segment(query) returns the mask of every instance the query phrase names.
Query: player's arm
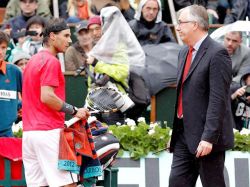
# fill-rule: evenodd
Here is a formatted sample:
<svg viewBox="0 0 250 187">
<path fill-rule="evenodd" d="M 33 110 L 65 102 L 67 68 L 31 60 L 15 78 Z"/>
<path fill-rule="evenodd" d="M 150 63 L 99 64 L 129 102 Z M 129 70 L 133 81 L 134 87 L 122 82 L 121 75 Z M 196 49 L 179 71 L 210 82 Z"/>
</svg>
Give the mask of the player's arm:
<svg viewBox="0 0 250 187">
<path fill-rule="evenodd" d="M 75 115 L 76 117 L 83 118 L 88 118 L 89 114 L 88 110 L 84 108 L 75 109 L 77 108 L 65 102 L 58 97 L 54 92 L 54 88 L 50 86 L 42 86 L 41 89 L 41 102 L 45 104 L 52 109 L 63 112 L 67 114 Z"/>
<path fill-rule="evenodd" d="M 63 102 L 54 92 L 54 88 L 50 86 L 42 86 L 41 89 L 41 102 L 45 104 L 52 109 L 59 111 L 60 111 L 61 107 L 62 109 Z"/>
</svg>

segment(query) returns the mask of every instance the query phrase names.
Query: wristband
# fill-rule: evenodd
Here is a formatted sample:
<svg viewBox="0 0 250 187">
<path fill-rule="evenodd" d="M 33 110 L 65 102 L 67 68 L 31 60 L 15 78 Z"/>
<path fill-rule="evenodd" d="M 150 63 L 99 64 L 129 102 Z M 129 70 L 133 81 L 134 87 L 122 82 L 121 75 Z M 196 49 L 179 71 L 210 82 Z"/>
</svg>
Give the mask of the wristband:
<svg viewBox="0 0 250 187">
<path fill-rule="evenodd" d="M 77 112 L 77 110 L 73 108 L 75 107 L 71 105 L 65 102 L 64 102 L 61 109 L 60 108 L 60 112 L 63 112 L 67 114 L 75 115 Z"/>
<path fill-rule="evenodd" d="M 73 106 L 74 113 L 72 114 L 73 116 L 76 115 L 76 114 L 78 111 L 77 107 Z"/>
</svg>

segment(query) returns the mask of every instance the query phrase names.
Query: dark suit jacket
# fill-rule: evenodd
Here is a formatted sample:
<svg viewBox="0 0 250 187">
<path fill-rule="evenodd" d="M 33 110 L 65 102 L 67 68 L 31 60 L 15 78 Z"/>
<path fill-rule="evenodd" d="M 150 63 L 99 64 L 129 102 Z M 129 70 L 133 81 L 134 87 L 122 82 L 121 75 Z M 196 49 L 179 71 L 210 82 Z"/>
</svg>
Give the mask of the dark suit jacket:
<svg viewBox="0 0 250 187">
<path fill-rule="evenodd" d="M 232 64 L 229 56 L 225 48 L 213 40 L 208 36 L 201 45 L 192 63 L 188 74 L 183 84 L 183 112 L 184 134 L 188 148 L 191 153 L 195 153 L 196 150 L 200 141 L 203 140 L 207 141 L 213 144 L 213 151 L 221 151 L 229 149 L 233 147 L 233 121 L 230 103 L 230 87 L 232 71 Z M 186 47 L 180 51 L 178 59 L 179 59 L 179 65 L 177 79 L 177 94 L 179 95 L 183 70 L 188 51 L 188 47 Z M 178 135 L 177 122 L 177 109 L 178 97 L 177 97 L 172 137 L 170 146 L 170 150 L 173 151 L 174 146 L 177 133 Z"/>
</svg>

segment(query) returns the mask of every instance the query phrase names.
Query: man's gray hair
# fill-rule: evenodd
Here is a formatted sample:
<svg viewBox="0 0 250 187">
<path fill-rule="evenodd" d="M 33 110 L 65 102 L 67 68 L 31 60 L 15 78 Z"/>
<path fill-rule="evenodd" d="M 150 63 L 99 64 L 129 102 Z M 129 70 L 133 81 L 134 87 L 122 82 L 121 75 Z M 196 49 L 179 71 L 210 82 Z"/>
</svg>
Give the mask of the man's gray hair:
<svg viewBox="0 0 250 187">
<path fill-rule="evenodd" d="M 209 19 L 208 14 L 205 8 L 206 7 L 204 7 L 200 5 L 190 5 L 192 6 L 188 6 L 180 10 L 178 14 L 179 14 L 183 11 L 185 10 L 186 12 L 186 9 L 189 13 L 188 17 L 189 21 L 194 21 L 198 23 L 201 28 L 205 31 L 208 31 L 209 27 Z"/>
</svg>

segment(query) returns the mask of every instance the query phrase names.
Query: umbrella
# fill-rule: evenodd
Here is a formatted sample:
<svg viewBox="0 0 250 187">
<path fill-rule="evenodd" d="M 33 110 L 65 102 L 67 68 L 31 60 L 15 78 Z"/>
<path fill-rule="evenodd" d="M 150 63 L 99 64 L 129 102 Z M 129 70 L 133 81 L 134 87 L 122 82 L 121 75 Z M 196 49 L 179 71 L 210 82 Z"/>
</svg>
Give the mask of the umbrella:
<svg viewBox="0 0 250 187">
<path fill-rule="evenodd" d="M 247 38 L 246 43 L 247 41 L 247 46 L 249 46 L 249 39 L 250 25 L 250 21 L 244 21 L 240 20 L 235 22 L 234 23 L 223 26 L 215 30 L 215 31 L 209 36 L 215 40 L 219 41 L 223 41 L 224 35 L 229 32 L 235 31 L 239 31 L 243 32 L 243 37 L 246 37 Z M 244 35 L 245 33 L 245 36 Z"/>
<path fill-rule="evenodd" d="M 151 95 L 155 95 L 163 89 L 171 85 L 176 83 L 177 75 L 178 54 L 181 46 L 175 43 L 173 43 L 167 42 L 169 43 L 165 43 L 154 45 L 147 45 L 143 46 L 143 49 L 145 53 L 146 57 L 145 67 L 140 71 L 138 68 L 134 71 L 140 72 L 149 88 L 149 90 Z"/>
</svg>

